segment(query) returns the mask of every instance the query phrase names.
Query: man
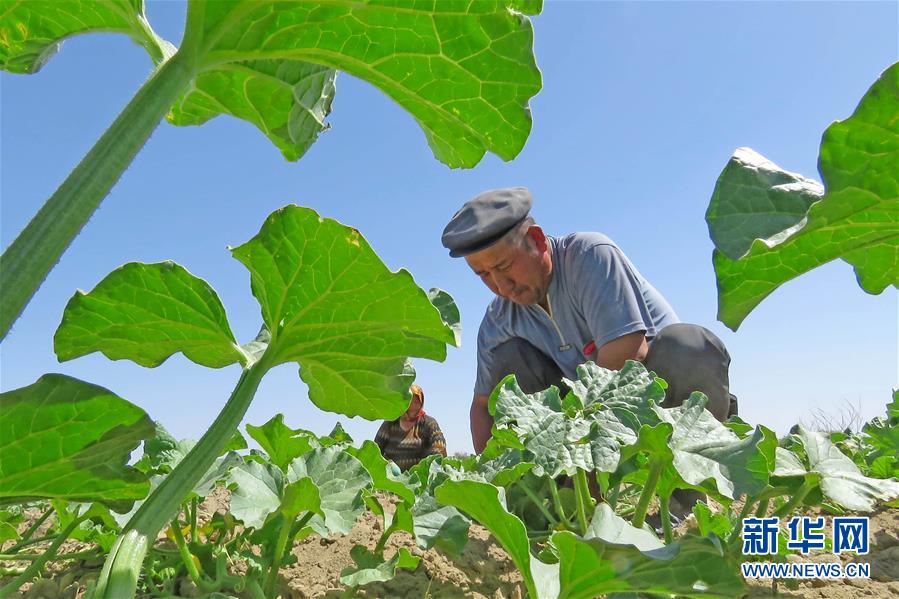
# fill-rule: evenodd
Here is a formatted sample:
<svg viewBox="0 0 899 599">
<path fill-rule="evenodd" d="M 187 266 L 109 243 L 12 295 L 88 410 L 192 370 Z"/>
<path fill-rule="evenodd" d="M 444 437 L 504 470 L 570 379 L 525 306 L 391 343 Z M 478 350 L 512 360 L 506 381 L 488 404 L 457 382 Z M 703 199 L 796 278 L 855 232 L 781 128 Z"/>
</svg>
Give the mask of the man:
<svg viewBox="0 0 899 599">
<path fill-rule="evenodd" d="M 561 377 L 576 378 L 576 366 L 589 359 L 606 368 L 619 370 L 627 359 L 638 360 L 668 382 L 665 406 L 679 405 L 694 391 L 701 391 L 709 397 L 708 409 L 721 421 L 736 413 L 736 399 L 728 391 L 729 354 L 721 341 L 711 332 L 697 325 L 681 324 L 668 302 L 637 270 L 611 239 L 598 233 L 576 233 L 557 238 L 547 236 L 529 215 L 532 202 L 530 191 L 521 187 L 486 191 L 465 204 L 453 217 L 443 232 L 442 241 L 452 257 L 464 257 L 469 266 L 496 295 L 487 310 L 479 330 L 477 379 L 470 413 L 473 448 L 480 454 L 490 437 L 493 422 L 486 405 L 491 391 L 506 374 L 515 374 L 523 391 L 532 393 L 560 383 Z"/>
</svg>

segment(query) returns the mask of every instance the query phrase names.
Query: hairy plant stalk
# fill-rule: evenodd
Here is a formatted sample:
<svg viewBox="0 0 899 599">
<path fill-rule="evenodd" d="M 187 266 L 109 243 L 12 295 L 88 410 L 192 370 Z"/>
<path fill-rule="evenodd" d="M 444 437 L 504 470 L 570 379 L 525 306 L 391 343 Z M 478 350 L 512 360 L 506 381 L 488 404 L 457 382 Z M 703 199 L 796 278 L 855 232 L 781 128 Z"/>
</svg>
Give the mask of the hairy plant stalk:
<svg viewBox="0 0 899 599">
<path fill-rule="evenodd" d="M 69 536 L 87 517 L 87 514 L 77 517 L 59 534 L 45 552 L 32 562 L 20 575 L 0 589 L 0 597 L 9 597 L 14 595 L 22 584 L 28 582 L 38 574 L 46 563 L 54 558 L 60 546 L 67 540 Z"/>
<path fill-rule="evenodd" d="M 133 597 L 142 563 L 149 544 L 178 510 L 182 500 L 191 490 L 220 454 L 236 430 L 252 400 L 261 379 L 269 367 L 264 355 L 261 360 L 244 371 L 230 398 L 212 425 L 185 458 L 163 481 L 128 522 L 105 562 L 98 584 L 95 598 L 119 599 L 127 597 Z"/>
<path fill-rule="evenodd" d="M 654 494 L 661 473 L 662 467 L 661 461 L 656 460 L 652 460 L 649 465 L 649 470 L 646 482 L 635 509 L 632 524 L 638 528 L 642 528 L 649 504 Z"/>
<path fill-rule="evenodd" d="M 0 341 L 6 336 L 12 325 L 72 241 L 84 226 L 150 136 L 174 102 L 189 84 L 194 75 L 194 64 L 179 51 L 156 70 L 94 146 L 47 201 L 24 229 L 0 257 L 0 288 L 4 289 L 0 301 Z"/>
</svg>

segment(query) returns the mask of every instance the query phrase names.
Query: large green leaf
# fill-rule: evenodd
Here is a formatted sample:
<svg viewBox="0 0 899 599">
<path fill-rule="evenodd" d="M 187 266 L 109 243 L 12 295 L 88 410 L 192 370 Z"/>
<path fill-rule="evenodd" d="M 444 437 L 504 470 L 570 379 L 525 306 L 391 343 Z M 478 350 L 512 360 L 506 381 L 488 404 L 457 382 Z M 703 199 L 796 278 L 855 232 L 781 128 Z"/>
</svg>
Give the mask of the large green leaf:
<svg viewBox="0 0 899 599">
<path fill-rule="evenodd" d="M 526 529 L 521 520 L 507 510 L 500 489 L 487 483 L 474 480 L 445 480 L 435 491 L 435 497 L 441 503 L 453 506 L 467 513 L 488 529 L 507 552 L 524 579 L 530 597 L 537 599 L 554 598 L 558 595 L 557 565 L 544 563 L 531 554 Z"/>
<path fill-rule="evenodd" d="M 456 507 L 445 505 L 440 505 L 431 494 L 422 494 L 416 500 L 412 507 L 413 525 L 413 532 L 419 546 L 426 549 L 437 547 L 452 555 L 459 555 L 467 544 L 470 522 Z"/>
<path fill-rule="evenodd" d="M 713 257 L 719 288 L 719 319 L 735 331 L 753 308 L 784 282 L 838 257 L 853 265 L 860 286 L 869 293 L 880 293 L 888 286 L 899 286 L 899 118 L 899 62 L 887 69 L 865 94 L 851 118 L 833 123 L 825 132 L 820 148 L 819 167 L 827 192 L 798 219 L 801 205 L 808 204 L 817 191 L 806 180 L 785 172 L 755 153 L 738 152 L 719 179 L 709 211 L 711 233 L 718 246 Z M 770 185 L 788 180 L 794 183 L 778 188 Z M 752 212 L 739 222 L 733 215 Z M 723 222 L 715 222 L 720 215 L 729 215 Z M 779 224 L 787 226 L 774 234 Z"/>
<path fill-rule="evenodd" d="M 227 481 L 232 490 L 230 501 L 230 512 L 248 527 L 260 528 L 271 513 L 276 513 L 280 509 L 284 488 L 284 477 L 279 468 L 271 464 L 264 464 L 249 460 L 230 470 Z"/>
<path fill-rule="evenodd" d="M 789 451 L 779 448 L 774 475 L 784 477 L 800 476 L 805 478 L 807 484 L 818 485 L 825 496 L 845 508 L 860 511 L 872 511 L 877 503 L 889 501 L 899 497 L 899 482 L 895 479 L 875 479 L 864 476 L 850 458 L 845 455 L 823 434 L 798 427 L 795 437 L 801 445 L 808 461 L 807 465 Z"/>
<path fill-rule="evenodd" d="M 230 2 L 196 2 L 187 22 L 199 52 L 195 87 L 178 102 L 171 118 L 177 124 L 196 124 L 221 112 L 252 121 L 291 159 L 298 158 L 323 127 L 333 94 L 334 74 L 331 69 L 340 69 L 376 86 L 411 113 L 420 125 L 436 157 L 452 167 L 475 165 L 488 150 L 509 161 L 521 150 L 532 125 L 527 103 L 541 88 L 540 74 L 532 58 L 533 36 L 531 22 L 516 11 L 539 12 L 540 2 L 485 1 L 412 3 L 400 0 L 336 1 L 275 1 L 247 0 Z"/>
<path fill-rule="evenodd" d="M 554 533 L 551 540 L 559 557 L 559 599 L 587 599 L 612 593 L 646 593 L 656 595 L 686 597 L 738 597 L 744 594 L 744 585 L 740 578 L 738 565 L 727 560 L 717 540 L 688 536 L 661 548 L 641 551 L 637 546 L 650 544 L 640 530 L 633 528 L 609 510 L 598 516 L 601 524 L 594 520 L 590 533 L 597 537 L 582 539 L 567 531 Z M 603 538 L 611 532 L 611 538 Z"/>
<path fill-rule="evenodd" d="M 335 90 L 336 71 L 327 67 L 293 60 L 246 60 L 220 64 L 199 73 L 194 80 L 194 85 L 175 104 L 168 118 L 174 125 L 199 125 L 220 114 L 227 114 L 251 122 L 269 138 L 289 161 L 298 160 L 318 138 L 319 133 L 329 128 L 324 120 L 330 112 Z"/>
<path fill-rule="evenodd" d="M 140 499 L 147 494 L 150 485 L 144 475 L 127 465 L 131 452 L 141 441 L 154 435 L 154 424 L 143 410 L 101 387 L 59 374 L 46 374 L 31 385 L 0 394 L 0 498 L 31 497 L 60 498 L 73 501 L 101 501 L 106 502 Z"/>
<path fill-rule="evenodd" d="M 63 40 L 74 35 L 92 32 L 116 32 L 126 34 L 147 50 L 154 62 L 160 62 L 173 51 L 171 44 L 155 35 L 145 17 L 143 0 L 4 0 L 0 6 L 0 69 L 17 73 L 35 73 L 55 54 Z"/>
<path fill-rule="evenodd" d="M 669 409 L 655 408 L 661 420 L 671 425 L 672 431 L 668 444 L 672 457 L 672 465 L 679 476 L 690 485 L 699 486 L 705 481 L 711 481 L 711 486 L 706 488 L 720 497 L 734 499 L 742 495 L 755 495 L 766 487 L 769 479 L 769 464 L 774 462 L 774 456 L 777 440 L 773 432 L 763 427 L 757 427 L 753 434 L 742 439 L 717 420 L 704 408 L 708 400 L 701 393 L 694 393 L 681 406 Z"/>
<path fill-rule="evenodd" d="M 320 531 L 322 523 L 331 533 L 348 534 L 355 522 L 364 510 L 362 490 L 371 486 L 371 478 L 360 461 L 339 447 L 334 446 L 311 451 L 295 459 L 288 467 L 287 480 L 293 482 L 308 476 L 319 489 L 321 511 L 325 517 L 315 515 L 309 524 Z"/>
<path fill-rule="evenodd" d="M 664 385 L 637 362 L 629 361 L 620 372 L 604 369 L 590 362 L 578 367 L 578 380 L 565 382 L 572 390 L 563 400 L 555 387 L 532 394 L 523 393 L 513 377 L 507 377 L 494 389 L 489 401 L 489 408 L 494 413 L 496 433 L 508 428 L 516 434 L 509 439 L 501 434 L 493 435 L 496 441 L 514 448 L 522 444 L 528 453 L 528 461 L 532 461 L 550 476 L 573 475 L 577 470 L 614 472 L 620 462 L 620 447 L 634 443 L 640 426 L 645 422 L 658 423 L 654 405 L 664 399 Z"/>
<path fill-rule="evenodd" d="M 64 361 L 99 351 L 112 360 L 129 359 L 143 366 L 156 367 L 176 352 L 182 352 L 188 359 L 205 366 L 217 368 L 239 362 L 246 363 L 247 357 L 234 339 L 222 304 L 214 290 L 204 281 L 177 264 L 167 261 L 154 264 L 129 263 L 110 273 L 89 293 L 77 292 L 67 304 L 62 321 L 54 337 L 54 348 L 59 359 Z"/>
<path fill-rule="evenodd" d="M 298 361 L 302 378 L 309 386 L 309 398 L 322 409 L 370 418 L 396 418 L 408 405 L 408 389 L 414 374 L 406 357 L 413 356 L 444 360 L 447 343 L 455 343 L 454 323 L 445 323 L 425 293 L 405 270 L 390 272 L 358 231 L 329 219 L 321 219 L 313 210 L 289 205 L 271 214 L 256 237 L 231 251 L 250 271 L 253 292 L 261 304 L 264 321 L 272 336 L 266 355 L 272 365 Z"/>
<path fill-rule="evenodd" d="M 747 252 L 755 239 L 767 239 L 789 229 L 804 219 L 810 206 L 824 197 L 824 189 L 821 183 L 782 169 L 750 148 L 737 148 L 719 177 L 706 216 L 710 235 L 717 249 L 731 260 L 737 260 Z"/>
</svg>

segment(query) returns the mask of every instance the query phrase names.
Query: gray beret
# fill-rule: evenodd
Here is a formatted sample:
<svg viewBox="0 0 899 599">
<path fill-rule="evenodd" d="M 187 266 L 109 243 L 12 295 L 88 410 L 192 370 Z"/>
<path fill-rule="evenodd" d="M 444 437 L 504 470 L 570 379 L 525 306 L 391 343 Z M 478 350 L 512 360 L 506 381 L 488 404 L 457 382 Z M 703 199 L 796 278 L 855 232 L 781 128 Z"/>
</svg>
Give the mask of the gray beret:
<svg viewBox="0 0 899 599">
<path fill-rule="evenodd" d="M 466 203 L 452 218 L 445 228 L 442 235 L 442 243 L 449 251 L 451 257 L 461 257 L 484 249 L 495 243 L 506 233 L 527 216 L 532 205 L 531 193 L 523 187 L 490 190 L 482 193 Z"/>
</svg>

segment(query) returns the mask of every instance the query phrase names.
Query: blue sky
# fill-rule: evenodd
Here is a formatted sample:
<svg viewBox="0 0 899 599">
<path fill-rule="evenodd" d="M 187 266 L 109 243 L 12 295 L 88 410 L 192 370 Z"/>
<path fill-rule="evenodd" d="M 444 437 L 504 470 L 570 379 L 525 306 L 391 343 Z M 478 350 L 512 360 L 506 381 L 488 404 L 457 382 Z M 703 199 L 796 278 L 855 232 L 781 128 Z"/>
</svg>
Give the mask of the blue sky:
<svg viewBox="0 0 899 599">
<path fill-rule="evenodd" d="M 250 340 L 261 320 L 246 270 L 225 249 L 253 237 L 270 211 L 289 203 L 305 205 L 359 229 L 391 268 L 408 267 L 422 287 L 440 286 L 453 294 L 462 312 L 463 344 L 442 364 L 416 362 L 429 411 L 443 425 L 450 451 L 471 451 L 467 416 L 475 370 L 475 334 L 490 294 L 461 260 L 450 260 L 438 239 L 447 220 L 462 203 L 488 187 L 529 186 L 535 198 L 534 216 L 550 235 L 593 229 L 613 237 L 642 272 L 672 303 L 682 320 L 705 325 L 722 337 L 732 354 L 731 383 L 745 419 L 782 432 L 819 409 L 838 421 L 849 405 L 866 419 L 880 413 L 897 381 L 897 297 L 895 289 L 874 297 L 861 291 L 848 264 L 834 262 L 785 285 L 760 305 L 735 334 L 716 321 L 716 289 L 704 213 L 717 177 L 735 148 L 748 145 L 783 167 L 815 178 L 820 136 L 831 121 L 848 117 L 868 87 L 899 55 L 897 2 L 728 3 L 724 2 L 548 2 L 534 22 L 536 55 L 545 86 L 531 104 L 535 126 L 520 157 L 508 164 L 490 155 L 472 171 L 450 170 L 434 159 L 415 121 L 374 87 L 341 73 L 328 131 L 297 164 L 289 162 L 250 124 L 222 116 L 201 127 L 160 126 L 45 283 L 2 345 L 2 391 L 30 384 L 44 372 L 62 372 L 105 386 L 140 406 L 178 436 L 198 438 L 218 412 L 239 377 L 238 367 L 210 371 L 176 355 L 154 370 L 93 355 L 60 365 L 52 354 L 52 335 L 74 289 L 89 289 L 124 262 L 173 259 L 210 283 L 219 293 L 239 340 Z M 120 111 L 151 71 L 148 55 L 124 37 L 109 34 L 75 37 L 35 76 L 0 75 L 0 176 L 2 246 L 6 247 Z M 327 432 L 338 418 L 357 440 L 372 436 L 378 424 L 321 412 L 309 402 L 295 366 L 280 366 L 264 380 L 245 422 L 259 424 L 281 411 L 289 425 Z M 159 34 L 177 43 L 183 26 L 183 2 L 148 2 L 148 18 Z"/>
</svg>

